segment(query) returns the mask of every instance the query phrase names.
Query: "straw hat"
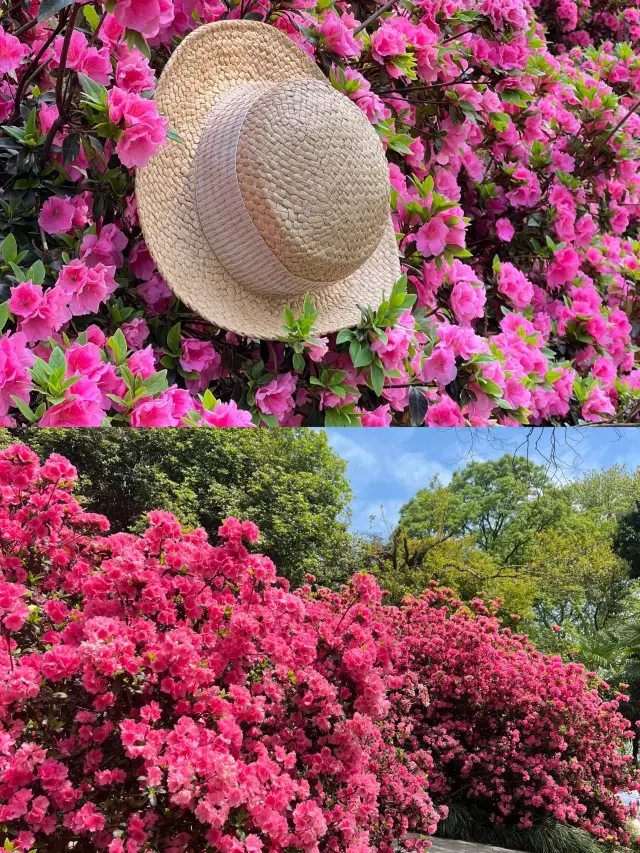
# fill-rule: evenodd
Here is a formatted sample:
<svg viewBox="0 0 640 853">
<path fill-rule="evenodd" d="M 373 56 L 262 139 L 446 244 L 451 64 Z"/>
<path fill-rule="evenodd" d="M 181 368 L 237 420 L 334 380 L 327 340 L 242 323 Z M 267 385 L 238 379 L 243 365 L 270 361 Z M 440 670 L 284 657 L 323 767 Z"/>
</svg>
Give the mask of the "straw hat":
<svg viewBox="0 0 640 853">
<path fill-rule="evenodd" d="M 272 339 L 282 334 L 283 307 L 298 309 L 309 292 L 320 315 L 316 324 L 319 335 L 358 323 L 361 305 L 377 305 L 400 276 L 398 253 L 389 207 L 389 179 L 386 159 L 376 132 L 357 106 L 335 90 L 318 68 L 285 34 L 268 25 L 250 21 L 225 21 L 199 27 L 186 37 L 171 57 L 159 81 L 156 96 L 158 108 L 184 142 L 169 141 L 136 176 L 137 201 L 144 237 L 158 268 L 178 297 L 211 323 L 243 335 Z"/>
</svg>

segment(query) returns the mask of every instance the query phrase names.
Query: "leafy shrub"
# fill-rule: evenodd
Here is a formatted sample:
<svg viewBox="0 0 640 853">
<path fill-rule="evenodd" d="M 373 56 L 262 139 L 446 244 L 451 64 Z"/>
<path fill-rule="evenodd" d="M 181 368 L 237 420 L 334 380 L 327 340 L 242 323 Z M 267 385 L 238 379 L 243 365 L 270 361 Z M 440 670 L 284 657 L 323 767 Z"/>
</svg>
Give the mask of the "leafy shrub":
<svg viewBox="0 0 640 853">
<path fill-rule="evenodd" d="M 612 695 L 608 685 L 578 663 L 563 663 L 560 657 L 542 655 L 523 637 L 503 628 L 483 601 L 476 598 L 473 609 L 462 607 L 449 591 L 433 587 L 418 598 L 408 598 L 402 609 L 388 609 L 394 632 L 408 642 L 408 664 L 430 693 L 430 706 L 412 712 L 411 747 L 428 750 L 434 763 L 429 775 L 431 797 L 437 802 L 485 816 L 479 823 L 477 841 L 494 825 L 494 841 L 545 835 L 556 822 L 587 831 L 594 839 L 620 845 L 632 841 L 624 826 L 630 811 L 615 794 L 640 789 L 640 782 L 627 747 L 632 734 L 629 723 L 618 710 L 622 694 Z M 446 824 L 462 837 L 476 831 L 460 826 L 460 811 Z"/>
<path fill-rule="evenodd" d="M 582 667 L 540 654 L 523 638 L 503 629 L 479 599 L 471 612 L 444 590 L 434 589 L 398 608 L 382 605 L 382 593 L 371 575 L 359 574 L 338 591 L 314 588 L 313 579 L 293 595 L 269 559 L 245 548 L 259 536 L 256 525 L 228 518 L 220 528 L 220 545 L 210 545 L 203 529 L 185 531 L 171 513 L 152 511 L 144 534 L 109 533 L 106 518 L 83 511 L 72 494 L 77 472 L 65 458 L 53 453 L 43 465 L 24 444 L 0 451 L 0 667 L 0 824 L 14 850 L 58 851 L 140 853 L 148 848 L 163 853 L 290 851 L 364 853 L 426 847 L 444 818 L 443 832 L 466 837 L 469 813 L 478 816 L 476 837 L 530 841 L 532 853 L 550 853 L 543 839 L 572 839 L 590 853 L 585 837 L 616 845 L 632 843 L 624 824 L 632 811 L 615 794 L 640 788 L 624 745 L 631 732 L 607 686 Z"/>
<path fill-rule="evenodd" d="M 640 372 L 635 365 L 638 266 L 638 112 L 640 62 L 636 55 L 637 9 L 566 0 L 541 0 L 539 21 L 527 0 L 456 2 L 403 0 L 394 4 L 253 0 L 112 0 L 74 5 L 71 0 L 10 2 L 0 18 L 0 137 L 2 272 L 5 302 L 0 305 L 0 416 L 2 425 L 31 421 L 47 426 L 96 426 L 107 420 L 139 426 L 284 424 L 373 426 L 412 422 L 438 426 L 637 420 Z M 286 32 L 365 113 L 376 128 L 387 152 L 393 189 L 391 201 L 405 275 L 380 307 L 364 308 L 361 325 L 318 340 L 313 331 L 315 313 L 310 300 L 298 316 L 286 311 L 281 341 L 273 344 L 243 339 L 206 325 L 177 302 L 158 273 L 142 239 L 135 206 L 134 173 L 171 134 L 151 98 L 157 76 L 180 37 L 201 23 L 243 16 L 260 19 Z"/>
<path fill-rule="evenodd" d="M 400 650 L 374 612 L 381 593 L 370 576 L 357 576 L 341 596 L 326 599 L 291 594 L 269 558 L 249 553 L 242 543 L 259 537 L 256 525 L 229 518 L 220 528 L 221 545 L 210 545 L 202 528 L 186 532 L 169 512 L 151 511 L 146 533 L 108 535 L 106 518 L 85 513 L 73 498 L 74 467 L 54 453 L 42 467 L 33 451 L 16 444 L 0 453 L 0 678 L 0 823 L 7 828 L 9 849 L 48 851 L 83 851 L 189 853 L 211 849 L 235 853 L 284 850 L 391 851 L 391 842 L 412 832 L 434 833 L 438 817 L 427 794 L 426 762 L 410 761 L 400 749 L 398 724 L 406 704 L 427 702 L 425 692 L 395 667 Z"/>
</svg>

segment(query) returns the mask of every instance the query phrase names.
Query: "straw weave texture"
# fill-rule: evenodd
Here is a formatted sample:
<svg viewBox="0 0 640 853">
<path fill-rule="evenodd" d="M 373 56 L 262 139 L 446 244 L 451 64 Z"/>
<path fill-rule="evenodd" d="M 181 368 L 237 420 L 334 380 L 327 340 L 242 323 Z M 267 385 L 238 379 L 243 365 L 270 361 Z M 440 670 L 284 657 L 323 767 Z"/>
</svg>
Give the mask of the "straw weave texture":
<svg viewBox="0 0 640 853">
<path fill-rule="evenodd" d="M 282 33 L 268 25 L 246 21 L 226 21 L 199 27 L 186 38 L 172 55 L 159 82 L 156 96 L 159 109 L 185 143 L 168 142 L 136 176 L 138 207 L 145 239 L 162 275 L 177 295 L 206 320 L 239 334 L 270 339 L 281 334 L 282 310 L 287 303 L 296 311 L 309 289 L 320 314 L 316 328 L 320 335 L 358 322 L 360 304 L 378 305 L 384 290 L 388 293 L 400 273 L 397 248 L 388 208 L 389 183 L 385 158 L 374 130 L 355 105 L 334 90 L 314 63 Z M 196 153 L 217 103 L 235 88 L 251 86 L 268 92 L 249 106 L 236 147 L 237 184 L 246 210 L 269 254 L 258 253 L 258 260 L 239 264 L 225 258 L 237 273 L 234 277 L 210 245 L 226 235 L 234 258 L 243 256 L 237 233 L 244 235 L 244 249 L 255 239 L 235 226 L 218 194 L 224 187 L 218 182 L 199 188 L 200 212 L 204 220 L 210 206 L 224 225 L 209 241 L 198 209 Z M 261 259 L 272 257 L 290 275 L 295 287 L 267 271 L 263 280 L 256 280 Z M 222 138 L 213 124 L 211 136 Z M 300 279 L 305 287 L 294 296 Z"/>
</svg>

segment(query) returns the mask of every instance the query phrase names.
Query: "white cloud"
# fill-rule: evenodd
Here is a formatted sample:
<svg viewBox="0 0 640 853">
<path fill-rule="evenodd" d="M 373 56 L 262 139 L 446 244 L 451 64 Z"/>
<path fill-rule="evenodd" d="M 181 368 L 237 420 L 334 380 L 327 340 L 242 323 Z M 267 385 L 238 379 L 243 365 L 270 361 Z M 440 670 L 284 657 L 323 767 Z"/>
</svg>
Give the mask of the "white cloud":
<svg viewBox="0 0 640 853">
<path fill-rule="evenodd" d="M 418 452 L 404 452 L 394 459 L 389 459 L 388 471 L 395 480 L 414 491 L 427 487 L 433 476 L 437 474 L 439 475 L 443 485 L 449 484 L 454 468 L 443 465 L 440 461 L 430 458 L 427 454 Z"/>
<path fill-rule="evenodd" d="M 408 501 L 399 499 L 388 500 L 374 501 L 354 500 L 353 508 L 352 529 L 362 533 L 372 533 L 387 537 L 397 525 L 401 507 Z"/>
<path fill-rule="evenodd" d="M 361 470 L 374 472 L 376 466 L 376 457 L 370 452 L 345 435 L 343 431 L 332 430 L 328 432 L 329 443 L 338 454 L 350 465 Z"/>
</svg>

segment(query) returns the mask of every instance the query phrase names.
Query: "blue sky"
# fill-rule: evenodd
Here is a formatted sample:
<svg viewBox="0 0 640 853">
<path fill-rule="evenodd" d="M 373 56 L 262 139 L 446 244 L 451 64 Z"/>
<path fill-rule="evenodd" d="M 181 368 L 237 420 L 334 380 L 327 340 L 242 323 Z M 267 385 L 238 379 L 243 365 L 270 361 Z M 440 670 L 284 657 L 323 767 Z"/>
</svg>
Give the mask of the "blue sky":
<svg viewBox="0 0 640 853">
<path fill-rule="evenodd" d="M 471 460 L 481 461 L 498 458 L 506 453 L 528 456 L 535 462 L 548 465 L 552 448 L 555 441 L 554 464 L 549 467 L 550 475 L 561 480 L 569 480 L 589 470 L 610 467 L 619 462 L 634 468 L 640 465 L 640 430 L 631 428 L 513 429 L 397 429 L 326 429 L 331 445 L 348 463 L 347 473 L 354 495 L 351 526 L 354 531 L 384 533 L 397 522 L 400 508 L 421 488 L 427 486 L 432 476 L 438 473 L 444 483 L 448 482 L 454 470 Z"/>
</svg>

